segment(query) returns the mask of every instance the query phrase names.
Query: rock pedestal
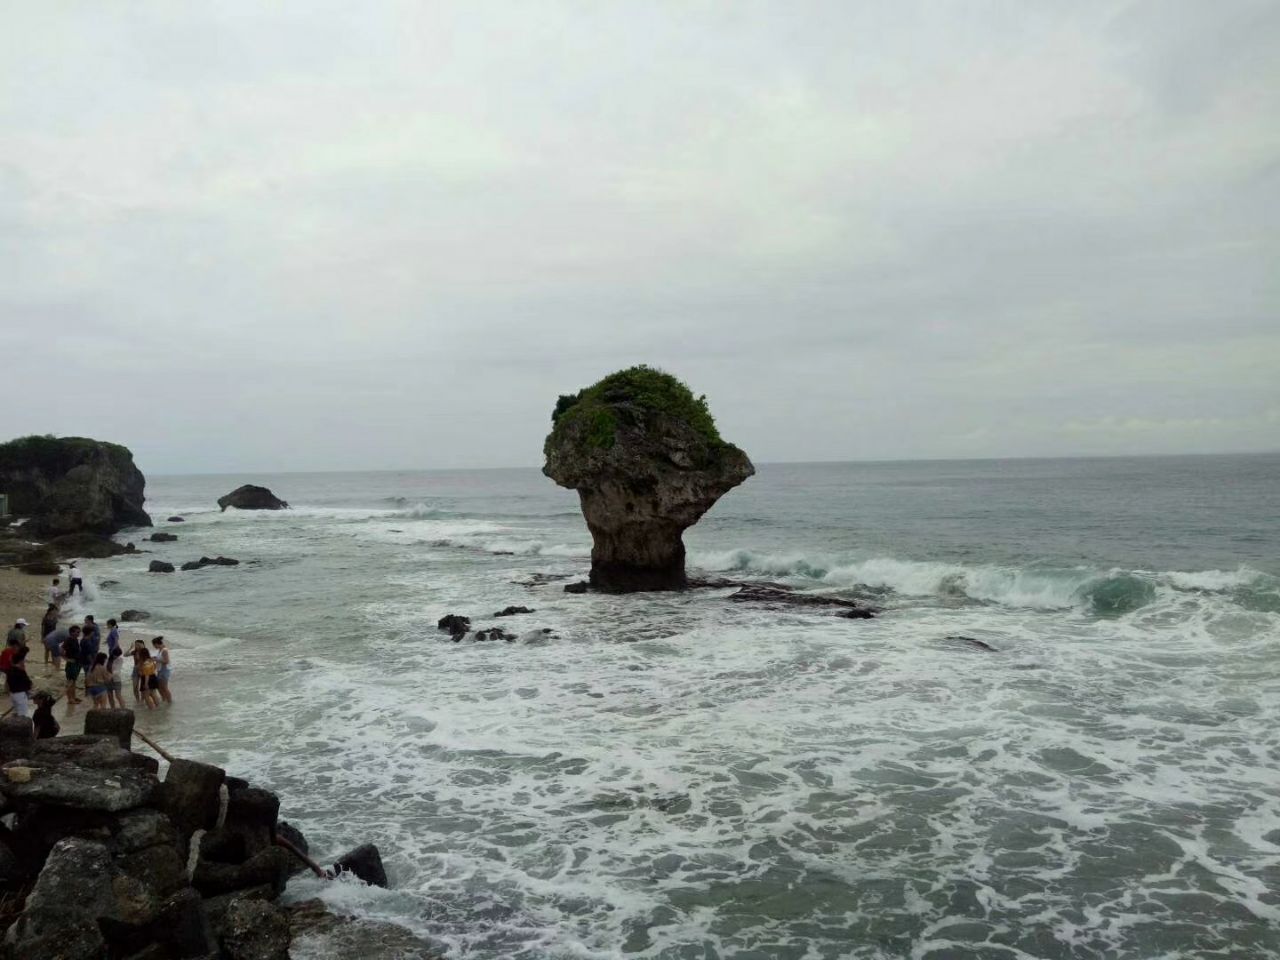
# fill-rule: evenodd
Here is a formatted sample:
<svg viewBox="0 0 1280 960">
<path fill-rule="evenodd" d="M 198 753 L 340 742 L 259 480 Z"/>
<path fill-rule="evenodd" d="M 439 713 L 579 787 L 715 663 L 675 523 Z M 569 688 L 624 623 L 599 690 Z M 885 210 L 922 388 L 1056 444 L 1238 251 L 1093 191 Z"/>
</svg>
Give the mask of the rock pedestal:
<svg viewBox="0 0 1280 960">
<path fill-rule="evenodd" d="M 554 427 L 544 446 L 544 473 L 560 485 L 577 491 L 593 542 L 590 586 L 606 592 L 683 589 L 686 585 L 683 531 L 694 524 L 725 493 L 755 473 L 747 454 L 721 439 L 702 399 L 695 399 L 686 386 L 668 374 L 642 367 L 616 373 L 575 396 L 562 398 L 553 417 Z"/>
</svg>

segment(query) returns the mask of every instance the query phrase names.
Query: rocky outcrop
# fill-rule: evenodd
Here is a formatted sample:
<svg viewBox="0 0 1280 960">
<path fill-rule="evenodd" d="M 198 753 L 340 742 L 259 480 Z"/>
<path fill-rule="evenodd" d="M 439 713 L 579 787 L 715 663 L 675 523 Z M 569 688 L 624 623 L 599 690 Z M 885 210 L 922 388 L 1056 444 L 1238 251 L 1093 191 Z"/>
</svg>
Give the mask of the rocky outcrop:
<svg viewBox="0 0 1280 960">
<path fill-rule="evenodd" d="M 149 539 L 154 542 L 174 542 L 178 539 L 177 535 L 163 532 L 156 532 L 151 535 Z"/>
<path fill-rule="evenodd" d="M 133 726 L 132 711 L 91 711 L 85 718 L 85 735 L 36 741 L 29 719 L 0 718 L 0 806 L 9 816 L 0 832 L 0 902 L 4 902 L 7 928 L 0 956 L 76 960 L 193 958 L 243 960 L 287 960 L 293 938 L 307 936 L 306 955 L 360 956 L 368 960 L 429 956 L 430 946 L 400 927 L 333 916 L 315 902 L 305 905 L 295 927 L 291 909 L 275 903 L 300 859 L 285 847 L 307 848 L 300 833 L 279 823 L 279 797 L 206 764 L 175 758 L 161 781 L 156 760 L 125 749 Z M 343 857 L 328 875 L 346 871 L 368 883 L 387 884 L 378 848 L 365 844 Z"/>
<path fill-rule="evenodd" d="M 506 617 L 536 612 L 532 609 L 524 606 L 512 605 L 494 613 L 493 617 Z"/>
<path fill-rule="evenodd" d="M 132 544 L 124 545 L 106 537 L 90 533 L 73 533 L 52 537 L 45 545 L 59 557 L 83 559 L 99 559 L 136 551 Z"/>
<path fill-rule="evenodd" d="M 448 614 L 438 620 L 437 629 L 458 638 L 466 634 L 470 628 L 470 618 L 455 614 Z"/>
<path fill-rule="evenodd" d="M 856 601 L 822 594 L 799 593 L 783 585 L 759 583 L 746 583 L 735 593 L 728 597 L 730 601 L 761 603 L 775 608 L 780 607 L 834 608 L 839 616 L 851 619 L 869 619 L 875 616 L 877 609 Z"/>
<path fill-rule="evenodd" d="M 289 504 L 275 496 L 268 488 L 254 485 L 244 485 L 216 500 L 223 512 L 229 507 L 245 510 L 278 510 L 288 508 Z"/>
<path fill-rule="evenodd" d="M 151 560 L 148 567 L 148 572 L 155 573 L 171 573 L 175 571 L 174 565 L 168 562 L 156 560 Z"/>
<path fill-rule="evenodd" d="M 181 570 L 186 571 L 199 569 L 209 566 L 234 566 L 239 565 L 240 561 L 230 558 L 220 556 L 212 558 L 202 556 L 199 560 L 186 562 L 181 565 Z"/>
<path fill-rule="evenodd" d="M 561 397 L 553 414 L 553 428 L 544 445 L 544 473 L 560 485 L 578 491 L 583 512 L 593 538 L 591 588 L 607 592 L 683 589 L 686 585 L 683 531 L 694 524 L 722 495 L 755 473 L 747 454 L 721 438 L 705 403 L 673 376 L 645 367 L 635 367 L 611 375 L 575 395 Z"/>
<path fill-rule="evenodd" d="M 26 532 L 49 536 L 80 532 L 109 535 L 129 526 L 151 526 L 151 520 L 143 508 L 145 479 L 134 463 L 131 452 L 121 445 L 85 438 L 61 438 L 32 436 L 0 444 L 0 489 L 8 494 L 10 510 L 17 516 L 28 518 Z"/>
<path fill-rule="evenodd" d="M 150 616 L 148 611 L 132 608 L 122 612 L 120 616 L 120 620 L 126 622 L 138 622 L 147 620 Z"/>
</svg>

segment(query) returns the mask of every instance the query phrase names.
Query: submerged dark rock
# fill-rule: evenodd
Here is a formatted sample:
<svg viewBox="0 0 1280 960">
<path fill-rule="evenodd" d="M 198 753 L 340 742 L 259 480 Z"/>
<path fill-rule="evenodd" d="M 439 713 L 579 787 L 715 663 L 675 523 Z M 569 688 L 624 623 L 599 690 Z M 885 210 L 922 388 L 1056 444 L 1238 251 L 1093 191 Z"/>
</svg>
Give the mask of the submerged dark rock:
<svg viewBox="0 0 1280 960">
<path fill-rule="evenodd" d="M 167 518 L 167 522 L 175 523 L 179 523 L 186 522 L 184 518 L 180 516 L 171 516 Z"/>
<path fill-rule="evenodd" d="M 507 632 L 498 627 L 493 627 L 486 630 L 479 630 L 473 636 L 473 640 L 478 641 L 496 641 L 500 640 L 508 642 L 513 642 L 517 639 L 516 635 Z"/>
<path fill-rule="evenodd" d="M 196 561 L 189 561 L 182 564 L 181 569 L 184 571 L 194 570 L 209 566 L 230 566 L 239 565 L 239 560 L 219 556 L 215 558 L 203 557 Z"/>
<path fill-rule="evenodd" d="M 275 496 L 273 492 L 267 488 L 250 484 L 245 484 L 216 501 L 223 512 L 229 507 L 245 510 L 278 510 L 288 508 L 289 504 Z"/>
<path fill-rule="evenodd" d="M 172 563 L 156 560 L 149 562 L 148 571 L 154 573 L 171 573 L 176 569 Z"/>
<path fill-rule="evenodd" d="M 760 583 L 748 583 L 727 598 L 735 602 L 752 602 L 778 606 L 790 606 L 812 608 L 837 608 L 841 611 L 837 615 L 853 619 L 868 619 L 873 617 L 878 610 L 856 601 L 825 595 L 802 593 L 776 585 Z"/>
<path fill-rule="evenodd" d="M 747 454 L 721 438 L 703 398 L 696 398 L 683 383 L 668 374 L 642 366 L 617 372 L 575 395 L 561 397 L 553 414 L 553 428 L 544 445 L 544 473 L 558 484 L 577 491 L 593 542 L 590 586 L 605 593 L 686 588 L 684 533 L 725 493 L 755 473 Z"/>
<path fill-rule="evenodd" d="M 437 625 L 438 630 L 448 633 L 456 638 L 466 634 L 470 628 L 470 618 L 454 614 L 449 614 L 439 619 Z"/>
<path fill-rule="evenodd" d="M 571 594 L 583 594 L 587 593 L 591 585 L 588 581 L 578 581 L 573 583 L 567 584 L 563 587 L 563 592 Z"/>
<path fill-rule="evenodd" d="M 120 616 L 120 621 L 138 622 L 147 620 L 150 616 L 149 611 L 134 609 L 129 609 L 122 612 Z"/>
<path fill-rule="evenodd" d="M 9 508 L 15 515 L 29 518 L 25 532 L 48 536 L 85 532 L 107 536 L 129 526 L 151 526 L 151 519 L 143 508 L 145 479 L 125 446 L 86 438 L 33 436 L 0 444 L 0 488 L 9 496 Z"/>
<path fill-rule="evenodd" d="M 1000 652 L 999 649 L 984 641 L 979 639 L 963 635 L 949 635 L 944 638 L 950 641 L 957 641 L 965 643 L 974 648 L 986 652 Z"/>
<path fill-rule="evenodd" d="M 522 606 L 513 606 L 506 607 L 502 610 L 494 613 L 494 617 L 507 617 L 517 615 L 536 612 L 533 609 Z"/>
<path fill-rule="evenodd" d="M 173 542 L 178 540 L 177 535 L 161 532 L 156 532 L 151 535 L 149 539 L 154 542 Z"/>
</svg>

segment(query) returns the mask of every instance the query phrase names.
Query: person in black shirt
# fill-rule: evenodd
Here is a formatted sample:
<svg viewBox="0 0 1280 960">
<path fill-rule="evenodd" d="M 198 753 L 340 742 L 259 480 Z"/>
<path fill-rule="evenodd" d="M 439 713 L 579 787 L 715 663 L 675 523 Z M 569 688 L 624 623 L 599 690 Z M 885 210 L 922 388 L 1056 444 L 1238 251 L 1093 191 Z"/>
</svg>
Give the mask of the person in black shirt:
<svg viewBox="0 0 1280 960">
<path fill-rule="evenodd" d="M 32 718 L 37 739 L 46 739 L 56 737 L 60 731 L 60 726 L 53 714 L 54 698 L 46 692 L 42 691 L 35 694 L 34 700 L 36 707 Z"/>
<path fill-rule="evenodd" d="M 73 625 L 68 630 L 68 635 L 63 644 L 62 652 L 65 665 L 66 689 L 67 703 L 73 705 L 81 702 L 81 698 L 76 695 L 76 682 L 80 675 L 82 668 L 81 659 L 82 655 L 80 637 L 81 632 L 79 627 Z"/>
<path fill-rule="evenodd" d="M 33 685 L 31 680 L 26 671 L 26 656 L 29 648 L 22 646 L 15 652 L 5 672 L 13 705 L 13 711 L 17 716 L 26 717 L 30 716 L 29 701 L 29 693 Z"/>
</svg>

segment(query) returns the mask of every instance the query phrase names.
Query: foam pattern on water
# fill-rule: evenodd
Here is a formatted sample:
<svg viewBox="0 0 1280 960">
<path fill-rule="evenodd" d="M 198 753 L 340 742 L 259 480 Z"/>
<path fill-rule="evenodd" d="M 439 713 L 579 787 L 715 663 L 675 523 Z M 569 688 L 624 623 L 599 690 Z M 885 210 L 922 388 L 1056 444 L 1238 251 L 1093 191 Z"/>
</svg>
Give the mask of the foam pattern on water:
<svg viewBox="0 0 1280 960">
<path fill-rule="evenodd" d="M 755 550 L 695 553 L 699 566 L 775 575 L 805 590 L 874 594 L 887 610 L 877 621 L 854 621 L 727 602 L 731 589 L 632 597 L 566 596 L 559 582 L 523 587 L 530 574 L 580 575 L 586 551 L 572 529 L 513 517 L 441 515 L 419 512 L 193 517 L 179 544 L 155 545 L 167 557 L 219 552 L 258 562 L 164 579 L 146 575 L 139 557 L 99 562 L 93 575 L 120 581 L 100 596 L 152 609 L 174 643 L 176 711 L 139 718 L 175 750 L 271 785 L 322 860 L 371 839 L 384 850 L 393 890 L 295 880 L 291 896 L 321 895 L 340 909 L 406 923 L 461 958 L 914 958 L 1271 957 L 1280 952 L 1280 733 L 1280 612 L 1264 602 L 1275 580 L 1253 570 L 1157 573 L 1070 565 L 1032 567 L 839 557 L 824 563 Z M 449 611 L 520 633 L 518 642 L 452 643 L 433 624 Z M 513 602 L 536 608 L 532 615 L 493 620 L 487 615 Z"/>
</svg>

